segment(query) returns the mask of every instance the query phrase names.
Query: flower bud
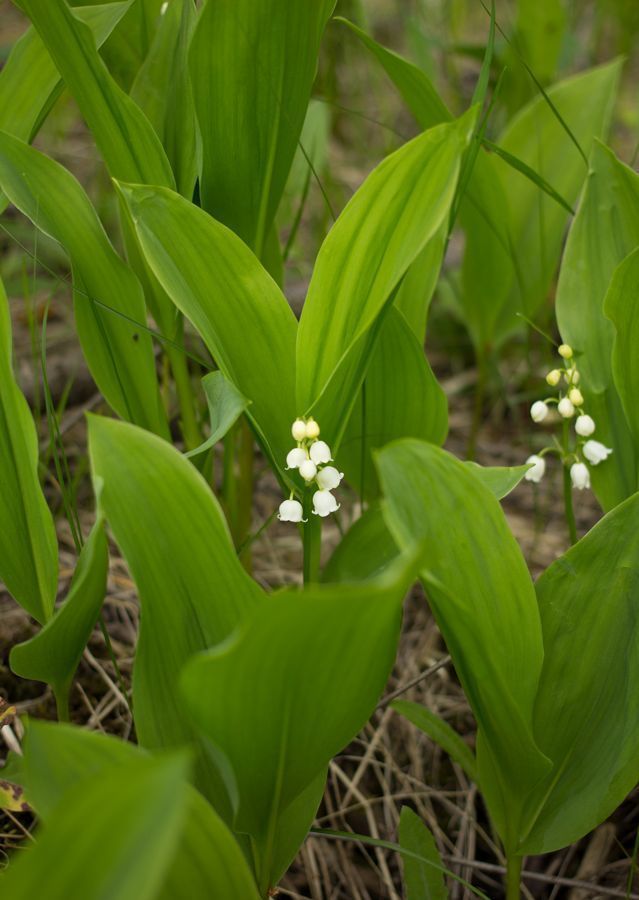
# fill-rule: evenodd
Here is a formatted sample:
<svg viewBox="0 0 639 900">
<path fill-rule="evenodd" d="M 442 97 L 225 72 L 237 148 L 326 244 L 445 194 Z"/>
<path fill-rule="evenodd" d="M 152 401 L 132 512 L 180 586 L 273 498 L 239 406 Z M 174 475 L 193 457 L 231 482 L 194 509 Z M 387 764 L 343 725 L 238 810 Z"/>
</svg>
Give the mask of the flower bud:
<svg viewBox="0 0 639 900">
<path fill-rule="evenodd" d="M 581 462 L 577 462 L 572 465 L 570 469 L 570 474 L 572 485 L 575 488 L 579 490 L 590 487 L 590 475 L 587 466 Z"/>
<path fill-rule="evenodd" d="M 556 386 L 559 382 L 561 378 L 561 372 L 557 369 L 552 369 L 546 376 L 546 382 L 551 386 Z"/>
<path fill-rule="evenodd" d="M 326 517 L 332 512 L 336 511 L 339 507 L 333 495 L 327 490 L 319 490 L 313 494 L 313 513 L 322 517 Z"/>
<path fill-rule="evenodd" d="M 323 441 L 315 441 L 310 447 L 309 452 L 311 460 L 317 465 L 330 462 L 332 459 L 331 452 L 328 444 Z"/>
<path fill-rule="evenodd" d="M 300 467 L 302 463 L 308 459 L 308 453 L 302 448 L 294 448 L 287 454 L 286 461 L 287 465 L 286 466 L 287 469 L 296 469 Z"/>
<path fill-rule="evenodd" d="M 530 407 L 530 415 L 534 422 L 539 423 L 545 419 L 549 411 L 547 404 L 543 401 L 537 401 Z"/>
<path fill-rule="evenodd" d="M 313 440 L 318 439 L 320 432 L 320 428 L 318 424 L 315 420 L 311 418 L 306 424 L 305 433 L 306 438 Z"/>
<path fill-rule="evenodd" d="M 557 407 L 560 415 L 565 418 L 569 418 L 574 415 L 575 410 L 574 405 L 568 397 L 563 397 L 559 402 Z"/>
<path fill-rule="evenodd" d="M 600 442 L 595 440 L 587 440 L 583 447 L 583 453 L 587 460 L 593 465 L 597 465 L 601 462 L 606 460 L 609 455 L 614 451 L 610 448 L 608 448 Z"/>
<path fill-rule="evenodd" d="M 300 474 L 305 481 L 312 481 L 315 477 L 317 473 L 317 469 L 316 465 L 313 461 L 309 459 L 305 459 L 299 467 Z"/>
<path fill-rule="evenodd" d="M 536 483 L 539 483 L 545 472 L 546 466 L 544 458 L 537 455 L 532 455 L 526 460 L 526 464 L 533 465 L 524 475 L 525 480 Z"/>
<path fill-rule="evenodd" d="M 567 344 L 561 344 L 558 349 L 558 352 L 560 356 L 565 359 L 570 359 L 573 355 L 573 350 L 571 346 Z"/>
<path fill-rule="evenodd" d="M 306 424 L 303 419 L 297 418 L 294 422 L 292 426 L 291 431 L 294 440 L 298 441 L 302 441 L 306 436 Z"/>
<path fill-rule="evenodd" d="M 584 414 L 580 414 L 576 420 L 575 425 L 575 431 L 580 436 L 588 437 L 595 431 L 595 423 L 591 416 Z"/>
<path fill-rule="evenodd" d="M 330 491 L 338 487 L 343 477 L 343 473 L 339 472 L 334 466 L 326 466 L 318 471 L 316 480 L 319 486 L 322 490 Z"/>
<path fill-rule="evenodd" d="M 573 366 L 564 374 L 565 381 L 569 384 L 577 385 L 580 380 L 580 374 L 578 370 Z"/>
<path fill-rule="evenodd" d="M 568 396 L 570 400 L 574 406 L 579 406 L 583 405 L 584 401 L 583 395 L 579 389 L 574 387 L 569 391 Z"/>
<path fill-rule="evenodd" d="M 298 500 L 290 499 L 282 502 L 279 507 L 278 518 L 281 521 L 296 522 L 308 521 L 303 519 L 303 509 L 302 505 Z"/>
</svg>

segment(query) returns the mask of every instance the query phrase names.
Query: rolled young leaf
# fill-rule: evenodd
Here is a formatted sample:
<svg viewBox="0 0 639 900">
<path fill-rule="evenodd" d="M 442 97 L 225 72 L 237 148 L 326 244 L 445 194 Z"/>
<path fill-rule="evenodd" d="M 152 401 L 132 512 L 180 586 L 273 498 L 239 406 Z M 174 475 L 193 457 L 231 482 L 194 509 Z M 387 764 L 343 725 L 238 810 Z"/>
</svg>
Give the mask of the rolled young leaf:
<svg viewBox="0 0 639 900">
<path fill-rule="evenodd" d="M 185 454 L 189 458 L 200 454 L 211 448 L 224 437 L 240 416 L 249 407 L 249 402 L 219 370 L 210 373 L 203 378 L 202 383 L 206 397 L 211 421 L 211 434 L 201 445 Z"/>
<path fill-rule="evenodd" d="M 89 446 L 94 485 L 100 485 L 99 503 L 126 560 L 139 593 L 142 613 L 133 677 L 133 695 L 137 736 L 143 745 L 150 748 L 174 747 L 192 743 L 196 749 L 196 783 L 224 817 L 231 815 L 228 797 L 207 743 L 198 736 L 190 722 L 176 681 L 184 663 L 195 653 L 225 640 L 263 600 L 263 592 L 245 571 L 237 558 L 222 511 L 206 482 L 186 458 L 166 442 L 149 433 L 122 422 L 91 416 L 89 420 Z"/>
<path fill-rule="evenodd" d="M 41 631 L 29 640 L 12 647 L 10 655 L 10 664 L 13 671 L 21 677 L 50 684 L 54 692 L 60 718 L 68 718 L 68 696 L 72 681 L 83 651 L 97 620 L 105 596 L 108 561 L 108 550 L 103 522 L 98 519 L 80 555 L 67 598 Z"/>
<path fill-rule="evenodd" d="M 508 854 L 518 845 L 526 799 L 532 787 L 549 768 L 549 761 L 538 748 L 533 737 L 533 707 L 543 660 L 541 625 L 532 581 L 520 550 L 511 533 L 496 499 L 467 466 L 433 445 L 405 439 L 389 446 L 377 454 L 378 469 L 386 503 L 383 508 L 388 526 L 400 548 L 417 540 L 425 541 L 420 573 L 427 589 L 429 601 L 478 724 L 477 759 L 480 786 Z"/>
<path fill-rule="evenodd" d="M 144 328 L 146 316 L 143 293 L 137 278 L 115 252 L 88 197 L 79 183 L 66 169 L 35 149 L 5 133 L 0 133 L 0 185 L 14 205 L 30 218 L 38 228 L 59 242 L 70 256 L 74 278 L 74 306 L 78 334 L 89 369 L 106 400 L 121 417 L 168 437 L 168 428 L 159 393 L 151 337 Z"/>
<path fill-rule="evenodd" d="M 3 284 L 0 279 L 0 458 L 2 462 L 0 469 L 0 578 L 17 602 L 40 623 L 44 624 L 52 615 L 57 588 L 58 566 L 58 550 L 54 523 L 41 488 L 38 476 L 38 447 L 36 430 L 28 405 L 15 380 L 12 365 L 11 321 L 8 303 Z"/>
</svg>

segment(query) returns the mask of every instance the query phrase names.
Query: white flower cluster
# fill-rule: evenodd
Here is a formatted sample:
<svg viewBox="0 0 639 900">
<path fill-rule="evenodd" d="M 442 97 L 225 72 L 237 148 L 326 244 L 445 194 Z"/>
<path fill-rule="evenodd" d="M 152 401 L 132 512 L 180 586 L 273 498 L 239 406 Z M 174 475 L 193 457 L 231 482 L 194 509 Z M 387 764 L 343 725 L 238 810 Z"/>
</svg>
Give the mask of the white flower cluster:
<svg viewBox="0 0 639 900">
<path fill-rule="evenodd" d="M 315 484 L 317 488 L 313 495 L 313 514 L 325 517 L 340 508 L 331 491 L 338 487 L 344 475 L 328 462 L 332 462 L 331 450 L 327 443 L 318 439 L 321 431 L 318 424 L 312 417 L 307 420 L 297 418 L 291 428 L 292 435 L 297 444 L 286 456 L 287 469 L 297 469 L 307 485 Z M 280 504 L 278 518 L 282 521 L 303 522 L 303 505 L 292 495 Z"/>
<path fill-rule="evenodd" d="M 590 439 L 596 428 L 595 422 L 591 416 L 586 413 L 584 396 L 579 388 L 580 376 L 572 349 L 568 344 L 563 344 L 557 349 L 564 362 L 564 366 L 550 371 L 546 376 L 546 382 L 552 387 L 557 387 L 562 382 L 566 384 L 565 391 L 560 388 L 559 397 L 552 397 L 537 401 L 531 405 L 530 414 L 534 422 L 541 423 L 547 418 L 552 404 L 556 404 L 559 415 L 566 420 L 575 417 L 574 428 L 577 438 L 577 444 L 574 452 L 569 455 L 573 461 L 570 467 L 570 474 L 573 487 L 580 490 L 590 487 L 590 472 L 584 460 L 594 466 L 605 460 L 613 451 L 597 440 Z M 554 449 L 549 447 L 537 454 L 530 456 L 526 462 L 532 466 L 524 476 L 526 480 L 538 483 L 545 473 L 546 464 L 543 454 Z"/>
</svg>

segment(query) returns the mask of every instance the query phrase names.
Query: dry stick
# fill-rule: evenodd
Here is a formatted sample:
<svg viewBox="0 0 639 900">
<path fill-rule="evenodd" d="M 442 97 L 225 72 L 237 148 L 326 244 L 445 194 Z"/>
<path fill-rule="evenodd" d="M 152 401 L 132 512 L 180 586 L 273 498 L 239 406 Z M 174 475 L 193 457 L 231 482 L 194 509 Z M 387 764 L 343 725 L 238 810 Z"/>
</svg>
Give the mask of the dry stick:
<svg viewBox="0 0 639 900">
<path fill-rule="evenodd" d="M 627 900 L 639 900 L 639 894 L 629 894 L 614 888 L 607 887 L 578 879 L 574 879 L 558 876 L 550 876 L 543 873 L 539 873 L 523 870 L 520 875 L 524 879 L 534 880 L 553 885 L 557 884 L 568 887 L 578 888 L 607 896 L 623 898 Z M 506 871 L 505 867 L 495 864 L 461 858 L 444 854 L 443 859 L 452 864 L 466 865 L 485 872 L 503 875 Z"/>
<path fill-rule="evenodd" d="M 451 660 L 451 655 L 446 655 L 442 659 L 407 683 L 384 697 L 376 707 L 376 711 L 382 709 L 403 693 L 431 676 L 440 669 L 447 665 Z"/>
</svg>

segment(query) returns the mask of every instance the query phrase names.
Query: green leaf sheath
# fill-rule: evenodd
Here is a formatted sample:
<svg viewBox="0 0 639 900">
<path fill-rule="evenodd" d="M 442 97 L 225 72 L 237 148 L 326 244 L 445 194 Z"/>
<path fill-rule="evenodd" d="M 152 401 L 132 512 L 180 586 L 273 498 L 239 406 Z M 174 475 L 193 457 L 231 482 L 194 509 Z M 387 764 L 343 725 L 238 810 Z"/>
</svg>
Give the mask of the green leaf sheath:
<svg viewBox="0 0 639 900">
<path fill-rule="evenodd" d="M 3 284 L 0 280 L 0 461 L 0 578 L 17 602 L 40 623 L 44 624 L 52 615 L 57 589 L 58 565 L 58 550 L 54 522 L 41 488 L 38 475 L 38 446 L 36 430 L 29 407 L 15 379 L 13 371 L 10 311 Z"/>
</svg>

